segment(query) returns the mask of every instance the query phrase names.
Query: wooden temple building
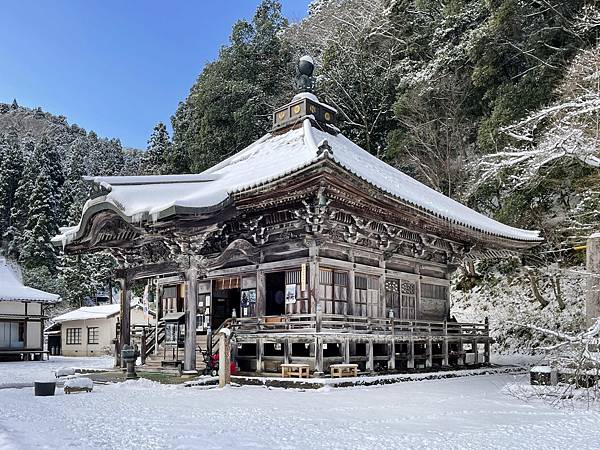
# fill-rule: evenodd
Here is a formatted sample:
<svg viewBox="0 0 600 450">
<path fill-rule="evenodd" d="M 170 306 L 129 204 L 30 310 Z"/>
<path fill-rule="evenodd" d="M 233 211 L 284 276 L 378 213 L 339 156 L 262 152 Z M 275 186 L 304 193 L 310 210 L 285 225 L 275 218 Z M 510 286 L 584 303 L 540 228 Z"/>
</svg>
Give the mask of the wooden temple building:
<svg viewBox="0 0 600 450">
<path fill-rule="evenodd" d="M 132 281 L 152 278 L 159 298 L 157 329 L 145 332 L 144 356 L 167 363 L 174 359 L 182 362 L 184 373 L 193 373 L 200 368 L 198 345 L 212 348 L 210 336 L 221 327 L 231 328 L 232 356 L 242 372 L 276 372 L 282 363 L 306 362 L 315 373 L 326 372 L 332 363 L 354 362 L 363 370 L 401 370 L 488 362 L 490 338 L 487 323 L 461 323 L 451 320 L 449 277 L 464 258 L 497 257 L 535 247 L 541 240 L 537 232 L 513 228 L 490 219 L 424 185 L 366 152 L 341 134 L 336 127 L 336 111 L 309 93 L 302 93 L 273 113 L 273 129 L 261 139 L 201 174 L 184 175 L 90 178 L 94 191 L 77 226 L 63 229 L 53 241 L 69 253 L 110 251 L 120 264 L 117 276 L 122 284 L 121 344 L 130 343 L 129 317 Z"/>
</svg>

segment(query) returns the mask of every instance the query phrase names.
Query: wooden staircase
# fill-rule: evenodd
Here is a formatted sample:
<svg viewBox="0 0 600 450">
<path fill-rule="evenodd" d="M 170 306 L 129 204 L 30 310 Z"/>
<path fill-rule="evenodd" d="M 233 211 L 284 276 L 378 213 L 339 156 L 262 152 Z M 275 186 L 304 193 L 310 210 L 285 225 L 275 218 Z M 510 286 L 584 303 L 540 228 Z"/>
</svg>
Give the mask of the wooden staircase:
<svg viewBox="0 0 600 450">
<path fill-rule="evenodd" d="M 167 349 L 162 342 L 155 353 L 152 346 L 152 352 L 147 353 L 140 370 L 144 370 L 152 372 L 160 372 L 179 373 L 179 370 L 183 363 L 184 355 L 184 349 L 180 347 L 178 352 L 175 352 L 175 358 L 173 355 L 173 349 L 169 346 Z M 197 335 L 196 340 L 196 369 L 201 373 L 205 367 L 201 351 L 207 348 L 207 335 Z"/>
<path fill-rule="evenodd" d="M 156 339 L 156 328 L 145 326 L 132 329 L 132 336 L 133 342 L 137 343 L 141 353 L 142 365 L 139 369 L 143 371 L 158 372 L 178 373 L 183 364 L 184 354 L 184 349 L 180 347 L 178 352 L 174 352 L 171 346 L 166 347 L 164 343 L 165 337 L 164 322 L 159 321 L 158 328 L 158 339 Z M 208 336 L 205 334 L 196 335 L 196 368 L 201 374 L 206 366 L 204 362 L 202 351 L 208 349 Z M 212 354 L 217 353 L 219 344 L 218 333 L 225 327 L 230 327 L 233 319 L 227 319 L 215 332 L 212 344 Z M 158 340 L 158 347 L 156 352 L 155 347 Z"/>
</svg>

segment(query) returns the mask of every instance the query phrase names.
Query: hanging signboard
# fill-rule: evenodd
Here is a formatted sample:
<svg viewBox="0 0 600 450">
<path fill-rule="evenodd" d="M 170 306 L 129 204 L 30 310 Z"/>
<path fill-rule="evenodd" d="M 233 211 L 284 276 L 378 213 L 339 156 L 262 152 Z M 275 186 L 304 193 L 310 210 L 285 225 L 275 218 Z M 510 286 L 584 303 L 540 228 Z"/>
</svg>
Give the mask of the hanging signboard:
<svg viewBox="0 0 600 450">
<path fill-rule="evenodd" d="M 170 276 L 166 277 L 158 278 L 154 280 L 154 283 L 158 285 L 171 284 L 178 284 L 184 281 L 184 277 L 181 274 L 179 275 Z"/>
<path fill-rule="evenodd" d="M 296 302 L 296 284 L 288 284 L 290 285 L 286 285 L 285 296 L 285 304 L 295 304 Z"/>
<path fill-rule="evenodd" d="M 304 292 L 306 291 L 306 264 L 301 264 L 300 282 L 301 286 L 301 291 Z"/>
</svg>

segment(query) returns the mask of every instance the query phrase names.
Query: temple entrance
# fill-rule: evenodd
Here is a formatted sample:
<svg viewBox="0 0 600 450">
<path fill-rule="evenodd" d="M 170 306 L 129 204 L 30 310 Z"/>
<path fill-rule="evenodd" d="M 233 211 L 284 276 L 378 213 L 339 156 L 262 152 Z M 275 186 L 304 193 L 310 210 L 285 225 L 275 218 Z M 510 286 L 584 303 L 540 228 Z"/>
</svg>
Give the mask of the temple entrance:
<svg viewBox="0 0 600 450">
<path fill-rule="evenodd" d="M 213 285 L 212 304 L 212 311 L 211 328 L 215 330 L 227 319 L 232 317 L 233 311 L 234 309 L 238 318 L 240 315 L 240 292 L 239 283 L 231 283 L 232 287 L 224 286 L 223 280 L 216 280 Z"/>
<path fill-rule="evenodd" d="M 274 272 L 265 274 L 266 294 L 266 315 L 285 315 L 285 294 L 286 272 Z"/>
</svg>

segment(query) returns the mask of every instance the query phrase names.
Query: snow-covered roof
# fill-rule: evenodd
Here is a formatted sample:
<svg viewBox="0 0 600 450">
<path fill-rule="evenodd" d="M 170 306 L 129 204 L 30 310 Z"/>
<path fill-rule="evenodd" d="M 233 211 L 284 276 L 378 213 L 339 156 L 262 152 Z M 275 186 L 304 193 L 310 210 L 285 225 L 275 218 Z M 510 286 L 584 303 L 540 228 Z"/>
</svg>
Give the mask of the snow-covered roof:
<svg viewBox="0 0 600 450">
<path fill-rule="evenodd" d="M 0 257 L 0 301 L 19 301 L 45 303 L 55 303 L 60 302 L 60 296 L 29 287 L 23 285 L 13 268 L 8 263 L 5 259 Z"/>
<path fill-rule="evenodd" d="M 539 232 L 514 228 L 491 219 L 428 187 L 375 157 L 345 137 L 341 134 L 333 135 L 315 128 L 310 119 L 305 118 L 302 127 L 290 130 L 282 134 L 268 134 L 236 154 L 198 175 L 127 177 L 97 177 L 93 181 L 109 192 L 105 195 L 88 201 L 85 206 L 83 221 L 99 209 L 112 209 L 130 222 L 140 222 L 146 220 L 157 220 L 177 212 L 200 211 L 208 212 L 222 207 L 230 198 L 231 194 L 258 186 L 285 176 L 310 165 L 327 156 L 317 148 L 320 141 L 327 140 L 331 149 L 329 157 L 343 168 L 383 191 L 416 207 L 456 224 L 488 234 L 521 241 L 540 241 Z M 54 240 L 65 245 L 79 237 L 80 223 L 77 227 L 64 228 Z"/>
<path fill-rule="evenodd" d="M 105 305 L 87 307 L 83 307 L 66 313 L 53 318 L 53 322 L 58 323 L 80 320 L 103 319 L 119 314 L 120 310 L 120 304 L 107 304 Z M 131 308 L 138 307 L 137 303 L 132 302 Z"/>
</svg>

